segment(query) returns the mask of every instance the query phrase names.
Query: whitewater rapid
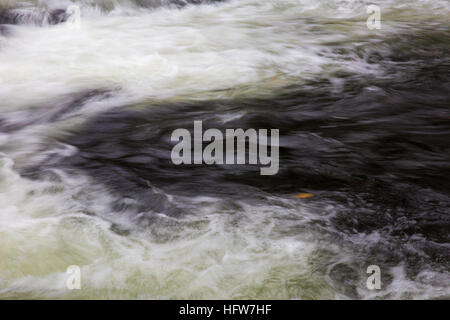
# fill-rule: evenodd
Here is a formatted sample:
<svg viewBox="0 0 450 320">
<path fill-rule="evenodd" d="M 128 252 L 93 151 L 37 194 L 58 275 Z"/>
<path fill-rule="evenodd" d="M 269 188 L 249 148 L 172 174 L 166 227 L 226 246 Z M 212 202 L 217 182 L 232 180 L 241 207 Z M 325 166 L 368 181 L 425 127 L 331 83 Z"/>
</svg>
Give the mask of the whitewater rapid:
<svg viewBox="0 0 450 320">
<path fill-rule="evenodd" d="M 341 106 L 337 97 L 352 97 L 360 84 L 373 102 L 390 91 L 376 81 L 398 81 L 411 71 L 402 69 L 406 61 L 390 59 L 399 52 L 412 55 L 428 49 L 419 36 L 431 29 L 442 34 L 443 45 L 434 52 L 448 52 L 449 2 L 437 0 L 390 0 L 376 1 L 382 12 L 381 30 L 368 30 L 366 7 L 371 1 L 297 0 L 166 1 L 140 0 L 18 1 L 0 0 L 0 13 L 20 12 L 20 18 L 0 31 L 0 298 L 49 298 L 230 299 L 441 298 L 450 297 L 450 280 L 445 259 L 439 267 L 423 265 L 412 277 L 401 258 L 383 262 L 389 281 L 381 291 L 370 291 L 365 287 L 366 266 L 377 262 L 370 250 L 381 243 L 396 243 L 394 238 L 383 238 L 384 229 L 344 232 L 332 223 L 343 206 L 358 206 L 358 196 L 344 205 L 340 202 L 341 190 L 318 202 L 301 201 L 292 196 L 300 190 L 269 192 L 255 184 L 229 187 L 226 192 L 185 194 L 173 185 L 151 181 L 168 173 L 157 167 L 139 180 L 136 197 L 120 179 L 134 175 L 132 164 L 145 165 L 139 157 L 146 153 L 146 137 L 159 133 L 166 124 L 183 125 L 183 109 L 178 113 L 175 108 L 188 103 L 187 117 L 203 114 L 213 103 L 218 113 L 207 116 L 222 124 L 249 118 L 261 111 L 252 101 L 265 101 L 264 108 L 289 100 L 292 93 L 298 91 L 318 108 L 340 109 L 344 118 L 354 111 L 352 105 Z M 65 9 L 72 5 L 80 7 L 80 28 L 71 28 L 66 20 L 52 25 L 45 22 L 52 10 Z M 131 158 L 123 170 L 104 172 L 85 163 L 101 154 L 115 153 L 109 159 L 119 162 Z M 318 132 L 297 148 L 309 147 L 308 140 L 320 151 L 330 146 L 344 154 L 344 143 L 332 137 L 322 138 Z M 71 265 L 81 266 L 82 290 L 69 291 L 66 287 L 66 268 Z M 121 155 L 122 139 L 134 143 L 141 153 Z M 195 180 L 202 172 L 179 181 L 180 189 L 196 188 Z M 407 240 L 407 245 L 421 254 L 420 234 Z M 291 139 L 282 140 L 282 147 L 290 148 L 290 142 L 308 133 L 293 130 Z M 97 117 L 110 113 L 118 113 L 116 120 L 106 119 L 104 129 Z M 373 106 L 357 97 L 354 104 L 361 106 L 363 115 Z M 342 170 L 339 166 L 328 165 L 319 173 Z M 166 118 L 159 113 L 151 114 L 153 108 L 167 110 Z M 159 119 L 161 127 L 145 125 Z M 431 192 L 430 198 L 449 199 Z M 297 113 L 313 114 L 315 108 Z M 143 112 L 142 121 L 133 112 Z M 84 135 L 85 126 L 94 133 Z M 273 184 L 283 188 L 283 181 Z"/>
</svg>

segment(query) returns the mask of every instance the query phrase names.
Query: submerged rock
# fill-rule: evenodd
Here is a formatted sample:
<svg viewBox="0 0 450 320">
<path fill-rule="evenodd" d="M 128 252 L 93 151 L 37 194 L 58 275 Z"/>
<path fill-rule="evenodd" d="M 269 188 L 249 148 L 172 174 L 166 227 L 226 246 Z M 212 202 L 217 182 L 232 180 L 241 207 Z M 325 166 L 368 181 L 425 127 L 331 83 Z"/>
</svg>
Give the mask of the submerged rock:
<svg viewBox="0 0 450 320">
<path fill-rule="evenodd" d="M 66 11 L 66 10 L 61 9 L 57 9 L 51 11 L 48 16 L 47 19 L 48 24 L 53 25 L 61 23 L 66 22 L 69 16 L 70 16 Z"/>
<path fill-rule="evenodd" d="M 45 25 L 47 24 L 51 25 L 55 25 L 66 21 L 70 15 L 63 9 L 55 9 L 48 12 L 34 9 L 7 9 L 0 11 L 0 25 L 3 24 L 19 25 L 24 24 Z"/>
</svg>

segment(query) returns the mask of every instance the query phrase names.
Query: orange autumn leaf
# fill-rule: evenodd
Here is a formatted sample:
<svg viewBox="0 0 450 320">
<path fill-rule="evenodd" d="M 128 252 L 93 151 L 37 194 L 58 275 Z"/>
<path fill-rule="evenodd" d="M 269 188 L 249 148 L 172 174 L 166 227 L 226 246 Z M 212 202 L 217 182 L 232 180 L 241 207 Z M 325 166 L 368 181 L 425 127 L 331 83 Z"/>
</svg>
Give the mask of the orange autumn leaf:
<svg viewBox="0 0 450 320">
<path fill-rule="evenodd" d="M 313 197 L 314 195 L 310 193 L 300 193 L 294 196 L 296 198 L 303 199 Z"/>
</svg>

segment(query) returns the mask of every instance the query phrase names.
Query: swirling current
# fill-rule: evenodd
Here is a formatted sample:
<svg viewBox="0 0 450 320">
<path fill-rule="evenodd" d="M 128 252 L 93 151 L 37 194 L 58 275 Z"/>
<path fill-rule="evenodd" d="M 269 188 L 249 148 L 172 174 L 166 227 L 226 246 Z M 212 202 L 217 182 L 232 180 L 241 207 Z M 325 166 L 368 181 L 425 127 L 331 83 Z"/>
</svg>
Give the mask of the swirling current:
<svg viewBox="0 0 450 320">
<path fill-rule="evenodd" d="M 0 0 L 0 299 L 450 299 L 450 42 L 449 1 L 440 0 L 299 0 L 74 0 L 22 1 Z M 192 130 L 194 121 L 201 120 L 206 128 L 279 129 L 279 172 L 271 176 L 260 175 L 257 165 L 175 165 L 171 160 L 171 133 L 180 127 Z M 66 289 L 67 267 L 80 266 L 82 290 Z M 371 291 L 366 284 L 368 265 L 380 266 L 382 288 Z M 381 10 L 380 29 L 368 28 L 368 6 L 376 4 Z M 74 14 L 80 14 L 74 28 Z"/>
</svg>

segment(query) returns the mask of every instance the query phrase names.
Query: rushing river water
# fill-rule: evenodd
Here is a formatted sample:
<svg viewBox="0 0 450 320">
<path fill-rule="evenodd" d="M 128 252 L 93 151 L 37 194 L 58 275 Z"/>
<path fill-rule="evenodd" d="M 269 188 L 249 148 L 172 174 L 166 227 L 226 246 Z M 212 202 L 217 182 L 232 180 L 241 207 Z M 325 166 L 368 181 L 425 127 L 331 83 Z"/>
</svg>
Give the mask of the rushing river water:
<svg viewBox="0 0 450 320">
<path fill-rule="evenodd" d="M 17 298 L 266 299 L 369 299 L 450 298 L 450 41 L 449 2 L 445 0 L 391 0 L 375 1 L 381 9 L 381 29 L 368 30 L 366 6 L 373 2 L 358 0 L 234 0 L 226 1 L 140 0 L 0 1 L 0 298 Z M 192 128 L 194 120 L 202 120 L 205 128 L 280 128 L 280 170 L 276 176 L 260 176 L 258 167 L 247 165 L 174 165 L 171 161 L 171 132 L 177 128 Z M 66 268 L 71 265 L 81 266 L 81 290 L 66 289 Z M 380 266 L 382 290 L 369 290 L 366 285 L 368 265 Z M 73 4 L 80 8 L 80 28 L 71 28 L 65 10 Z M 314 196 L 294 197 L 301 192 Z"/>
</svg>

